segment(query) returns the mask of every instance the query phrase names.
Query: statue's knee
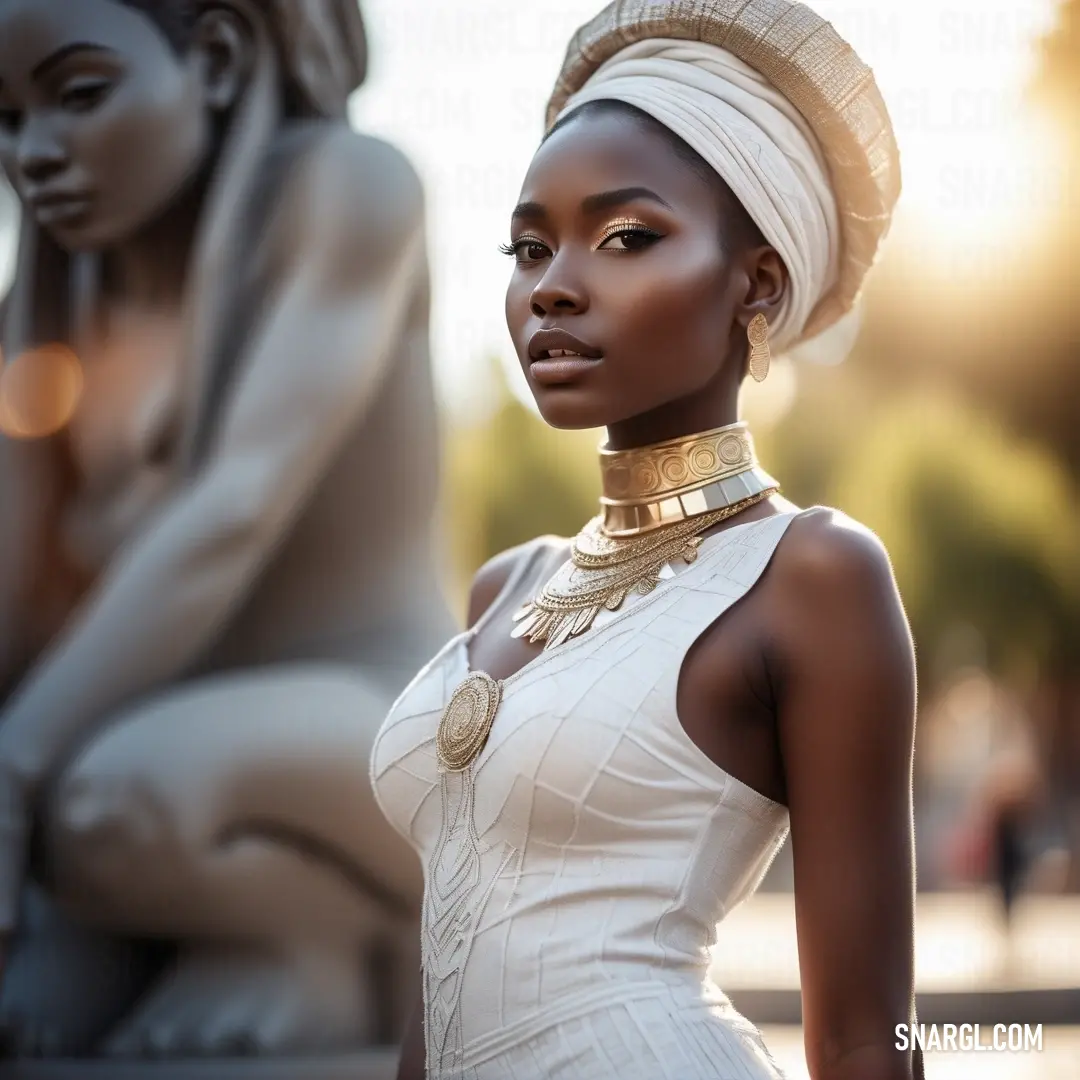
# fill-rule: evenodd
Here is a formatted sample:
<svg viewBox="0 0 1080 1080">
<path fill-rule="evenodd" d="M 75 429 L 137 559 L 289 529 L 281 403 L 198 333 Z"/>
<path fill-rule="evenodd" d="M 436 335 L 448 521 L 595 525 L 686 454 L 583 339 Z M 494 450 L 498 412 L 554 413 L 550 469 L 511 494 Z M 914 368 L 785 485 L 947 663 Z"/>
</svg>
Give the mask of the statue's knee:
<svg viewBox="0 0 1080 1080">
<path fill-rule="evenodd" d="M 54 788 L 48 811 L 47 834 L 54 880 L 62 892 L 108 894 L 115 886 L 130 888 L 133 876 L 153 875 L 161 860 L 164 846 L 173 838 L 174 824 L 163 798 L 146 779 L 126 772 L 96 767 L 93 758 L 75 764 Z"/>
</svg>

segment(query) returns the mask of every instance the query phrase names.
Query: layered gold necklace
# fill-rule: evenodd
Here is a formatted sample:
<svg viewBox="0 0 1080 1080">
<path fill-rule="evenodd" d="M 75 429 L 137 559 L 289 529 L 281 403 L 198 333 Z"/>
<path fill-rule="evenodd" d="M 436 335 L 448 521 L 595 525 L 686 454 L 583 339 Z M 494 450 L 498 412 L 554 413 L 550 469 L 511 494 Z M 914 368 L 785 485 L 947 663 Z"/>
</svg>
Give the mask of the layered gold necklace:
<svg viewBox="0 0 1080 1080">
<path fill-rule="evenodd" d="M 552 648 L 588 631 L 602 611 L 616 611 L 631 593 L 647 594 L 659 584 L 664 567 L 678 560 L 693 563 L 707 530 L 779 492 L 778 484 L 758 466 L 751 437 L 743 423 L 628 451 L 600 450 L 602 484 L 601 511 L 572 541 L 570 557 L 536 595 L 515 614 L 513 636 Z M 501 700 L 502 684 L 483 672 L 474 672 L 457 688 L 442 715 L 435 743 L 442 768 L 453 772 L 467 769 L 484 747 Z"/>
<path fill-rule="evenodd" d="M 601 449 L 602 513 L 590 521 L 572 542 L 570 556 L 538 594 L 516 613 L 513 635 L 552 648 L 590 629 L 600 612 L 617 610 L 630 593 L 647 594 L 659 584 L 662 568 L 675 561 L 694 562 L 705 531 L 775 494 L 779 485 L 758 467 L 751 437 L 742 423 L 652 446 L 625 451 Z"/>
</svg>

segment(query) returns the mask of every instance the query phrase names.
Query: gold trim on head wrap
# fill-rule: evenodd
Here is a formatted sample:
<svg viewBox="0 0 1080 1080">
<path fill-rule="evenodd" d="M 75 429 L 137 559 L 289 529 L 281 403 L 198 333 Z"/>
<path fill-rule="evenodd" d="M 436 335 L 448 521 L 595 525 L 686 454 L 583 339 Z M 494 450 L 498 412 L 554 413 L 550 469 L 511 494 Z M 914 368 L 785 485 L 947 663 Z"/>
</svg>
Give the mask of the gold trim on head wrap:
<svg viewBox="0 0 1080 1080">
<path fill-rule="evenodd" d="M 901 185 L 899 153 L 888 111 L 870 69 L 827 21 L 802 3 L 789 0 L 616 0 L 574 34 L 546 110 L 546 128 L 550 128 L 569 99 L 584 86 L 601 65 L 629 46 L 654 37 L 695 41 L 722 47 L 766 77 L 799 111 L 813 130 L 826 159 L 840 214 L 842 247 L 838 282 L 815 306 L 800 337 L 807 340 L 825 330 L 852 308 L 889 227 Z"/>
</svg>

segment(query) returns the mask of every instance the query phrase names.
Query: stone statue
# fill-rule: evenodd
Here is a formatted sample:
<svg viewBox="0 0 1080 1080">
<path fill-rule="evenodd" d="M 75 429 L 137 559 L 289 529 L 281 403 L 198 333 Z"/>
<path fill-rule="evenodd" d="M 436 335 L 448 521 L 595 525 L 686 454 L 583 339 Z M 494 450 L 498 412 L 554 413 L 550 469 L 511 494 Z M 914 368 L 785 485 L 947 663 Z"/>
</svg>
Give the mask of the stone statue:
<svg viewBox="0 0 1080 1080">
<path fill-rule="evenodd" d="M 436 415 L 428 352 L 429 302 L 421 186 L 398 151 L 348 128 L 345 101 L 365 78 L 366 35 L 354 0 L 0 0 L 0 162 L 23 208 L 15 280 L 2 312 L 3 373 L 0 390 L 0 624 L 0 924 L 6 1040 L 17 1056 L 91 1054 L 174 1057 L 337 1051 L 387 1034 L 379 1010 L 412 979 L 421 869 L 372 802 L 368 747 L 394 696 L 455 628 L 441 595 L 431 536 L 438 478 Z M 76 364 L 81 397 L 51 428 L 32 430 L 41 405 L 62 394 L 48 382 L 58 353 Z"/>
</svg>

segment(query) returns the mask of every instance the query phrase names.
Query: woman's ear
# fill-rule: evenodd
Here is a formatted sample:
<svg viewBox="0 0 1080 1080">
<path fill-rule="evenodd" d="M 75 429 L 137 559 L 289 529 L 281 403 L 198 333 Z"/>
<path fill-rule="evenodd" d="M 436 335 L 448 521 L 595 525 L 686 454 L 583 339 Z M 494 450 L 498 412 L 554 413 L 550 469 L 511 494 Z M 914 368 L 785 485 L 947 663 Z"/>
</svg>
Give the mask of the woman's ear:
<svg viewBox="0 0 1080 1080">
<path fill-rule="evenodd" d="M 747 286 L 745 294 L 737 308 L 735 321 L 745 330 L 755 315 L 762 313 L 771 324 L 782 302 L 789 284 L 787 268 L 776 251 L 771 246 L 762 246 L 746 252 Z"/>
<path fill-rule="evenodd" d="M 193 51 L 201 65 L 205 99 L 208 106 L 215 111 L 226 111 L 234 105 L 245 85 L 252 66 L 255 43 L 251 27 L 239 13 L 226 7 L 216 7 L 203 13 L 197 23 Z"/>
</svg>

